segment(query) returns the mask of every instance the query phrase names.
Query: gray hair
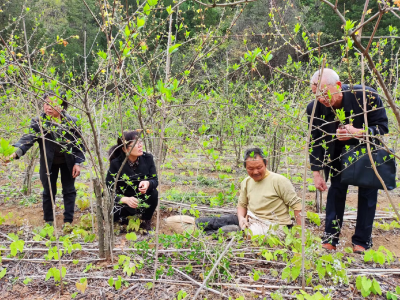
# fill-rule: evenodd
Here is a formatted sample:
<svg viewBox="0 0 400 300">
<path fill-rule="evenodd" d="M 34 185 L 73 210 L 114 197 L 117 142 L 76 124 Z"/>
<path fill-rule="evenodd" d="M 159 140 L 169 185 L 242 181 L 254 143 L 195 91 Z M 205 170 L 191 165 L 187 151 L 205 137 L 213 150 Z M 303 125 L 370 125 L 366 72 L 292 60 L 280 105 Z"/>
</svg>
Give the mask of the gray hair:
<svg viewBox="0 0 400 300">
<path fill-rule="evenodd" d="M 320 78 L 320 70 L 317 70 L 313 75 L 311 78 L 311 84 L 319 83 L 318 82 L 318 80 L 324 80 L 324 83 L 328 85 L 334 85 L 338 82 L 340 81 L 339 75 L 333 70 L 328 68 L 324 68 L 322 76 L 322 78 Z"/>
</svg>

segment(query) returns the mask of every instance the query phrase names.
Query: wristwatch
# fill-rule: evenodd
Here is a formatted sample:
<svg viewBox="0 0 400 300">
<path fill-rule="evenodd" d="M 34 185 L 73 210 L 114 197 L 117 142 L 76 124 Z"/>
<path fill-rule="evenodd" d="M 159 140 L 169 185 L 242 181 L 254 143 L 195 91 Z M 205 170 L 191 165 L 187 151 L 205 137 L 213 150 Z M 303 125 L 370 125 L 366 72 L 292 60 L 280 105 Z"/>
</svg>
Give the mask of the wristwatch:
<svg viewBox="0 0 400 300">
<path fill-rule="evenodd" d="M 84 164 L 82 163 L 75 163 L 75 165 L 82 166 Z"/>
</svg>

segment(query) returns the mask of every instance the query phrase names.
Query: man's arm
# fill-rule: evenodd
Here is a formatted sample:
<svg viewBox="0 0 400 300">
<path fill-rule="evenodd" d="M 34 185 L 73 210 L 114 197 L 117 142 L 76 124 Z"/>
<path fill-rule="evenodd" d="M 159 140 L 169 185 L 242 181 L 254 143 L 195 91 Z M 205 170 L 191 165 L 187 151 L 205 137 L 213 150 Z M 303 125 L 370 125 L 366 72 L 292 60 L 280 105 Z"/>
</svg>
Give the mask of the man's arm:
<svg viewBox="0 0 400 300">
<path fill-rule="evenodd" d="M 368 130 L 365 128 L 356 128 L 349 124 L 345 125 L 342 129 L 337 129 L 337 135 L 339 140 L 344 141 L 356 138 L 360 139 L 364 138 L 365 134 L 374 135 L 380 134 L 381 135 L 388 133 L 388 120 L 385 109 L 383 108 L 383 104 L 377 92 L 373 89 L 369 87 L 366 87 L 366 97 L 365 101 L 367 101 L 367 108 Z M 360 92 L 356 92 L 359 94 Z"/>
<path fill-rule="evenodd" d="M 367 109 L 368 111 L 367 116 L 369 129 L 369 134 L 374 135 L 379 134 L 381 135 L 389 133 L 388 124 L 388 119 L 385 108 L 384 109 L 383 103 L 378 94 L 373 88 L 369 88 L 366 92 L 367 102 Z"/>
<path fill-rule="evenodd" d="M 248 225 L 247 214 L 247 208 L 246 208 L 239 206 L 237 208 L 237 214 L 240 228 L 243 230 L 243 229 L 248 228 L 249 224 Z"/>
<path fill-rule="evenodd" d="M 237 214 L 240 228 L 243 230 L 243 229 L 248 228 L 249 225 L 247 219 L 247 207 L 248 203 L 247 192 L 247 181 L 248 177 L 241 182 L 241 185 L 239 197 L 237 209 Z"/>
<path fill-rule="evenodd" d="M 301 220 L 302 200 L 298 197 L 292 184 L 289 179 L 286 178 L 282 176 L 280 176 L 276 185 L 277 187 L 278 196 L 282 199 L 287 206 L 291 207 L 294 211 L 296 223 L 297 225 L 301 225 Z"/>
<path fill-rule="evenodd" d="M 295 219 L 296 223 L 296 225 L 301 225 L 301 210 L 294 210 Z"/>
<path fill-rule="evenodd" d="M 321 131 L 315 127 L 320 125 L 317 119 L 313 119 L 313 124 L 310 124 L 311 120 L 311 115 L 314 102 L 311 102 L 307 107 L 308 122 L 308 126 L 313 126 L 311 133 L 311 137 L 309 146 L 310 152 L 310 157 L 309 155 L 311 168 L 313 172 L 314 182 L 315 186 L 318 190 L 323 191 L 327 190 L 327 186 L 325 180 L 320 174 L 320 170 L 323 170 L 324 150 L 321 145 L 322 141 L 321 136 Z"/>
</svg>

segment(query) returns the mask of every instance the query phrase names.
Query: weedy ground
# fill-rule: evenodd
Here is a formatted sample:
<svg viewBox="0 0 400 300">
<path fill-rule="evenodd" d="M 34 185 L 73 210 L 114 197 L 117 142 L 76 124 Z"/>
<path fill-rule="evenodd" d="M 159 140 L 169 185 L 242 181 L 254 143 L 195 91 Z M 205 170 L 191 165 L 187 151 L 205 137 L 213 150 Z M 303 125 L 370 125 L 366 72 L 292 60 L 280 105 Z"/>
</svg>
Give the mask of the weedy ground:
<svg viewBox="0 0 400 300">
<path fill-rule="evenodd" d="M 392 210 L 383 194 L 379 195 L 378 211 L 382 219 L 376 219 L 373 231 L 373 248 L 363 255 L 351 253 L 351 236 L 354 231 L 357 202 L 356 188 L 350 188 L 346 207 L 349 218 L 345 222 L 338 251 L 329 253 L 320 248 L 320 237 L 324 227 L 324 217 L 315 213 L 314 203 L 315 197 L 311 181 L 307 180 L 306 204 L 308 213 L 306 234 L 305 271 L 306 289 L 301 292 L 301 249 L 300 228 L 295 227 L 278 235 L 248 238 L 242 233 L 226 235 L 218 232 L 208 236 L 199 231 L 181 235 L 172 233 L 161 220 L 171 215 L 184 214 L 195 216 L 212 215 L 221 215 L 235 211 L 240 181 L 247 175 L 228 158 L 216 167 L 208 166 L 192 156 L 167 160 L 162 167 L 160 191 L 161 207 L 158 263 L 155 271 L 155 234 L 144 236 L 137 228 L 137 220 L 132 219 L 129 228 L 115 227 L 116 239 L 112 262 L 99 260 L 96 237 L 95 217 L 92 213 L 94 199 L 88 169 L 84 170 L 77 182 L 78 195 L 75 219 L 72 227 L 65 231 L 61 230 L 63 208 L 61 193 L 57 194 L 57 228 L 60 238 L 57 248 L 54 228 L 43 224 L 41 202 L 41 188 L 38 176 L 34 176 L 32 196 L 24 196 L 21 192 L 24 166 L 22 162 L 1 167 L 0 190 L 0 252 L 1 256 L 0 279 L 0 299 L 192 299 L 200 285 L 208 276 L 218 259 L 222 257 L 197 299 L 363 299 L 400 299 L 400 224 L 392 216 Z M 278 171 L 290 178 L 301 197 L 303 180 L 301 168 L 293 164 L 287 169 L 283 167 Z M 396 206 L 400 204 L 399 194 L 395 189 L 392 193 Z M 152 278 L 155 272 L 157 280 L 154 286 Z M 58 261 L 61 257 L 61 275 Z"/>
</svg>

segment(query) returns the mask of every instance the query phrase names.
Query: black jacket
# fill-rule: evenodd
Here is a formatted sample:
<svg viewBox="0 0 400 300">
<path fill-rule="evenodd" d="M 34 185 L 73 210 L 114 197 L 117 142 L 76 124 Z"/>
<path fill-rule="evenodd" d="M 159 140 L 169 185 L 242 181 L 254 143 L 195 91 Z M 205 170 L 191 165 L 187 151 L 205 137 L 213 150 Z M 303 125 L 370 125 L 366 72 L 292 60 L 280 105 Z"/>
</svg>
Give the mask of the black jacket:
<svg viewBox="0 0 400 300">
<path fill-rule="evenodd" d="M 134 169 L 126 162 L 122 170 L 117 183 L 115 202 L 118 203 L 122 197 L 134 197 L 142 199 L 144 196 L 138 190 L 138 186 L 141 181 L 149 181 L 150 184 L 146 194 L 148 194 L 158 186 L 158 179 L 153 157 L 151 154 L 144 152 L 142 156 L 140 156 L 138 166 Z M 115 177 L 117 174 L 125 158 L 125 154 L 123 154 L 111 161 L 109 169 L 107 173 L 106 182 L 108 190 L 112 193 L 114 188 Z"/>
<path fill-rule="evenodd" d="M 72 173 L 73 166 L 77 163 L 81 163 L 85 161 L 84 153 L 85 149 L 81 140 L 81 132 L 76 124 L 77 118 L 71 116 L 65 113 L 62 114 L 62 120 L 60 124 L 54 122 L 43 112 L 40 117 L 42 122 L 45 141 L 46 155 L 49 169 L 51 168 L 55 150 L 61 145 L 64 150 L 62 150 L 65 156 L 65 160 L 68 167 Z M 46 172 L 43 144 L 39 124 L 39 118 L 37 117 L 32 119 L 30 124 L 29 133 L 22 136 L 21 139 L 13 145 L 19 148 L 17 151 L 18 158 L 23 155 L 33 146 L 35 142 L 38 142 L 40 150 L 40 177 L 45 176 Z"/>
<path fill-rule="evenodd" d="M 310 149 L 310 155 L 311 171 L 325 170 L 325 174 L 329 174 L 329 164 L 340 156 L 341 149 L 347 144 L 358 144 L 358 139 L 351 139 L 345 142 L 338 141 L 337 138 L 326 134 L 336 134 L 339 123 L 335 115 L 330 107 L 326 107 L 317 101 L 312 127 Z M 343 94 L 342 107 L 346 117 L 345 124 L 351 124 L 356 128 L 364 128 L 363 101 L 362 85 L 354 85 L 351 90 L 349 85 L 342 84 L 342 91 Z M 388 120 L 384 106 L 376 90 L 366 86 L 368 130 L 370 135 L 382 135 L 388 133 Z M 308 124 L 310 124 L 310 119 L 314 103 L 313 101 L 307 105 Z"/>
</svg>

